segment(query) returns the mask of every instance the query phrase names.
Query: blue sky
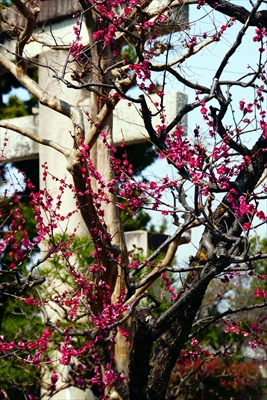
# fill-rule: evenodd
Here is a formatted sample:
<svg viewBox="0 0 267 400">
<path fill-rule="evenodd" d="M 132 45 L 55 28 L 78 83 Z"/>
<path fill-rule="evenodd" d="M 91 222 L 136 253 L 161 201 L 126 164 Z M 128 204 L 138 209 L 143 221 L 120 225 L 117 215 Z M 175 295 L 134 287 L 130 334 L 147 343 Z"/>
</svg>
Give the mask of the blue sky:
<svg viewBox="0 0 267 400">
<path fill-rule="evenodd" d="M 200 53 L 187 60 L 183 66 L 188 80 L 192 80 L 209 87 L 211 86 L 214 75 L 220 64 L 224 56 L 231 46 L 235 39 L 238 32 L 242 26 L 238 21 L 231 28 L 227 30 L 220 42 L 216 42 L 203 49 Z M 252 39 L 255 34 L 255 28 L 249 28 L 247 33 L 243 39 L 241 46 L 231 58 L 222 75 L 222 80 L 236 80 L 240 77 L 248 72 L 247 66 L 250 65 L 256 68 L 259 55 L 258 48 L 260 44 L 254 44 Z M 188 245 L 182 246 L 178 251 L 176 259 L 180 262 L 187 262 L 189 255 L 195 254 L 202 231 L 199 227 L 192 231 L 192 242 Z M 156 177 L 161 177 L 167 174 L 175 178 L 177 175 L 164 160 L 159 159 L 151 166 L 149 166 L 143 174 L 153 179 Z M 206 19 L 201 22 L 197 22 L 200 17 L 200 13 L 193 4 L 190 8 L 190 21 L 192 25 L 190 30 L 190 34 L 197 34 L 210 29 L 211 17 L 206 25 Z M 231 105 L 238 115 L 238 100 L 253 101 L 254 95 L 253 90 L 238 88 L 231 88 L 233 100 Z M 188 134 L 190 135 L 196 124 L 198 124 L 204 128 L 206 127 L 198 108 L 188 115 Z M 167 83 L 167 90 L 178 90 L 187 94 L 189 103 L 194 101 L 195 94 L 193 90 L 189 90 L 181 84 L 172 80 Z M 216 12 L 215 17 L 219 27 L 225 23 L 228 18 Z M 163 217 L 159 214 L 153 213 L 153 221 L 156 225 L 160 225 Z M 233 124 L 233 117 L 230 109 L 225 117 L 225 124 Z M 267 237 L 267 224 L 258 229 L 257 233 L 261 236 Z M 248 0 L 234 1 L 248 8 L 251 7 Z M 168 234 L 175 230 L 175 226 L 170 226 Z M 267 50 L 263 55 L 263 60 L 267 60 Z M 208 104 L 216 107 L 216 100 Z M 210 11 L 208 7 L 201 12 L 205 16 L 205 10 Z M 250 147 L 249 142 L 247 138 L 246 146 Z M 267 9 L 266 3 L 263 7 Z M 267 213 L 267 203 L 265 213 Z"/>
</svg>

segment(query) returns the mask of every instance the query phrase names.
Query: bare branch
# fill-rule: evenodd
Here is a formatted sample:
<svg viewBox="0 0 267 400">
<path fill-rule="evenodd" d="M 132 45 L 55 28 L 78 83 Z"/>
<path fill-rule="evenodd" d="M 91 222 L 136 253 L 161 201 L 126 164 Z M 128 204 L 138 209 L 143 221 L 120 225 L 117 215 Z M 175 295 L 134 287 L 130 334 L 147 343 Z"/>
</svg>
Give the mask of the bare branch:
<svg viewBox="0 0 267 400">
<path fill-rule="evenodd" d="M 40 103 L 70 118 L 73 124 L 74 128 L 75 134 L 82 136 L 84 135 L 84 131 L 83 114 L 82 110 L 78 108 L 73 106 L 66 102 L 55 97 L 50 95 L 44 90 L 33 80 L 27 75 L 18 71 L 15 65 L 2 54 L 0 54 L 0 64 L 13 74 L 20 83 L 33 95 L 40 101 Z"/>
<path fill-rule="evenodd" d="M 68 149 L 61 145 L 51 140 L 42 138 L 33 134 L 30 132 L 20 127 L 1 121 L 0 122 L 0 127 L 16 132 L 22 135 L 23 136 L 27 137 L 37 143 L 40 144 L 51 147 L 67 157 L 69 154 L 69 149 Z"/>
<path fill-rule="evenodd" d="M 258 0 L 253 9 L 249 14 L 245 23 L 241 30 L 239 32 L 235 41 L 235 42 L 225 55 L 214 77 L 218 79 L 219 79 L 222 73 L 230 58 L 235 52 L 240 45 L 245 34 L 250 25 L 252 25 L 252 21 L 255 15 L 257 10 L 261 4 L 263 0 Z"/>
<path fill-rule="evenodd" d="M 26 64 L 22 58 L 25 45 L 27 44 L 33 32 L 35 27 L 35 23 L 40 12 L 40 8 L 36 7 L 31 9 L 27 7 L 25 3 L 24 3 L 20 0 L 14 0 L 13 2 L 21 13 L 26 19 L 26 25 L 23 31 L 21 32 L 17 41 L 16 48 L 17 57 L 16 58 L 17 66 L 23 70 L 25 72 L 26 68 Z"/>
<path fill-rule="evenodd" d="M 239 308 L 231 309 L 230 307 L 228 310 L 213 317 L 208 317 L 209 321 L 195 331 L 190 334 L 190 337 L 193 337 L 197 335 L 207 328 L 209 326 L 215 322 L 229 315 L 237 314 L 243 312 L 249 311 L 257 309 L 265 308 L 267 307 L 267 303 L 263 303 L 261 304 L 256 304 Z"/>
<path fill-rule="evenodd" d="M 226 0 L 206 0 L 207 5 L 208 4 L 217 11 L 221 12 L 223 14 L 228 16 L 233 17 L 242 23 L 246 23 L 250 15 L 250 11 L 241 6 L 232 3 Z M 262 11 L 255 12 L 252 18 L 250 18 L 250 26 L 267 27 L 267 10 L 260 10 Z M 258 9 L 257 3 L 263 3 L 263 1 L 261 0 L 256 3 Z"/>
</svg>

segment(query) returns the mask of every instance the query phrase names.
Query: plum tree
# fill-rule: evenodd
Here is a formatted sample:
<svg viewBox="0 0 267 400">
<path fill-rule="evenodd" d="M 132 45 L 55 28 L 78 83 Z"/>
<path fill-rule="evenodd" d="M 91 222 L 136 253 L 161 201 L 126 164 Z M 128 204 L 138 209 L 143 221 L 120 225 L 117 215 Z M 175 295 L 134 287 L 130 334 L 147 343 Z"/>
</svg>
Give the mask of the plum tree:
<svg viewBox="0 0 267 400">
<path fill-rule="evenodd" d="M 23 231 L 24 221 L 20 211 L 18 194 L 14 193 L 13 202 L 18 205 L 9 218 L 9 228 L 3 235 L 0 247 L 13 246 L 10 262 L 4 274 L 14 278 L 0 284 L 2 296 L 26 303 L 28 307 L 38 307 L 43 315 L 44 327 L 42 334 L 32 340 L 8 339 L 1 337 L 0 347 L 4 360 L 18 357 L 26 364 L 51 367 L 51 380 L 46 389 L 52 395 L 69 386 L 92 388 L 100 398 L 119 397 L 125 400 L 164 399 L 172 370 L 191 352 L 201 359 L 205 353 L 197 338 L 212 323 L 222 319 L 226 325 L 225 334 L 253 337 L 251 348 L 264 346 L 261 336 L 264 318 L 249 327 L 236 319 L 242 312 L 265 306 L 266 290 L 255 291 L 255 303 L 208 316 L 195 322 L 199 311 L 206 306 L 205 293 L 212 282 L 219 280 L 221 289 L 232 278 L 240 280 L 256 268 L 255 261 L 265 259 L 267 253 L 250 250 L 251 234 L 266 224 L 267 216 L 264 207 L 266 201 L 267 129 L 265 103 L 266 86 L 264 52 L 266 48 L 267 20 L 264 0 L 244 2 L 245 7 L 225 0 L 182 0 L 165 2 L 131 0 L 79 1 L 73 20 L 74 40 L 67 43 L 64 35 L 58 39 L 52 29 L 44 30 L 45 15 L 49 10 L 49 2 L 13 0 L 15 7 L 1 10 L 1 23 L 5 36 L 11 34 L 14 50 L 5 38 L 1 43 L 0 65 L 17 79 L 48 110 L 45 123 L 51 124 L 51 137 L 43 137 L 9 123 L 0 122 L 0 126 L 8 131 L 3 146 L 3 158 L 8 137 L 14 131 L 65 156 L 72 183 L 64 175 L 58 176 L 58 167 L 43 162 L 42 188 L 37 192 L 31 182 L 26 182 L 31 193 L 30 205 L 35 213 L 37 232 L 35 240 L 28 240 L 26 231 L 17 244 L 17 231 Z M 116 157 L 112 117 L 117 104 L 123 101 L 142 117 L 144 126 L 158 154 L 170 171 L 166 176 L 140 182 L 133 174 L 133 167 L 125 154 L 123 159 Z M 126 208 L 129 220 L 141 209 L 149 208 L 173 222 L 176 231 L 144 261 L 130 253 L 127 248 L 119 211 Z M 87 230 L 87 249 L 94 260 L 88 265 L 77 262 L 73 245 L 77 231 L 75 227 L 67 237 L 65 227 L 79 211 Z M 212 53 L 227 38 L 228 48 L 214 58 L 215 72 L 210 71 L 209 84 L 199 77 L 189 77 L 186 61 L 198 65 L 198 55 Z M 192 92 L 192 98 L 170 121 L 166 112 L 166 88 L 169 81 Z M 233 72 L 234 78 L 225 79 L 227 68 L 241 48 L 243 38 L 248 38 L 251 49 L 247 73 Z M 190 241 L 192 230 L 201 232 L 196 251 L 190 258 L 187 268 L 172 264 L 177 249 Z M 72 123 L 72 132 L 62 132 L 59 139 L 53 139 L 53 119 L 48 115 L 64 114 Z M 148 290 L 158 279 L 163 281 L 170 300 L 168 307 L 157 313 L 164 294 L 152 295 Z M 26 271 L 21 271 L 21 263 L 31 252 L 36 243 L 42 243 L 42 257 L 37 261 L 31 260 Z M 38 84 L 27 73 L 32 65 L 50 74 L 50 83 L 44 88 L 40 75 Z M 72 95 L 62 96 L 70 90 L 85 93 L 86 106 L 76 103 Z M 191 132 L 185 137 L 181 120 L 186 114 L 194 121 Z M 56 364 L 69 366 L 69 374 L 60 385 Z M 185 17 L 188 6 L 193 7 L 199 17 L 191 25 Z M 75 207 L 65 212 L 62 206 L 66 198 L 75 197 Z M 58 184 L 58 193 L 51 193 L 48 182 L 50 178 Z M 62 93 L 54 93 L 52 82 L 59 83 Z M 38 59 L 32 43 L 42 44 Z M 61 274 L 67 283 L 64 288 L 57 286 Z M 49 270 L 49 259 L 57 261 L 57 268 Z M 162 249 L 168 247 L 161 261 L 155 261 Z M 55 7 L 68 7 L 73 2 L 58 2 Z M 177 283 L 170 282 L 168 271 L 176 275 Z M 129 45 L 135 57 L 122 51 Z M 204 341 L 210 356 L 211 346 Z M 46 310 L 53 307 L 54 317 Z M 49 56 L 45 53 L 45 47 L 51 50 Z M 150 95 L 156 91 L 157 101 Z M 6 317 L 3 306 L 1 319 Z M 54 234 L 61 229 L 63 236 Z"/>
</svg>

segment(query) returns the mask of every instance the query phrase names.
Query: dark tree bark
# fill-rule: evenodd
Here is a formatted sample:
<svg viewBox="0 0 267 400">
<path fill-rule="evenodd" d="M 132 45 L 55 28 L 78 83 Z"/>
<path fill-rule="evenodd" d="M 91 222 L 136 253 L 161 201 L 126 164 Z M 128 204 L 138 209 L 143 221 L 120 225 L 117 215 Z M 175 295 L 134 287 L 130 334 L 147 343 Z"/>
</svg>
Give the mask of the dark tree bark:
<svg viewBox="0 0 267 400">
<path fill-rule="evenodd" d="M 216 10 L 227 16 L 232 17 L 244 24 L 249 17 L 251 13 L 245 7 L 235 4 L 226 0 L 206 0 L 206 3 Z M 261 10 L 256 13 L 251 20 L 250 25 L 260 27 L 267 27 L 267 10 Z"/>
</svg>

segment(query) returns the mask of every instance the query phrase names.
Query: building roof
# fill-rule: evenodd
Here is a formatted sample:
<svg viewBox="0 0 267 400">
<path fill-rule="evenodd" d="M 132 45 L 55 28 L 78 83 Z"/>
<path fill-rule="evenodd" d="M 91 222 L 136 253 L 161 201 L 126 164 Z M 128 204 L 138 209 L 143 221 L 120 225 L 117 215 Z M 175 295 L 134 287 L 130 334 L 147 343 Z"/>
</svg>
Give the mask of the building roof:
<svg viewBox="0 0 267 400">
<path fill-rule="evenodd" d="M 82 9 L 78 0 L 47 0 L 38 3 L 41 10 L 38 16 L 36 24 L 39 25 L 47 24 L 68 18 L 70 18 Z M 16 31 L 16 27 L 20 27 L 25 26 L 25 19 L 20 13 L 15 6 L 0 9 L 0 28 L 2 32 L 11 32 L 12 30 L 13 36 Z"/>
<path fill-rule="evenodd" d="M 46 0 L 46 1 L 39 3 L 41 11 L 38 17 L 37 23 L 40 24 L 45 22 L 49 22 L 54 21 L 65 19 L 72 16 L 79 11 L 81 11 L 81 7 L 78 0 Z"/>
</svg>

